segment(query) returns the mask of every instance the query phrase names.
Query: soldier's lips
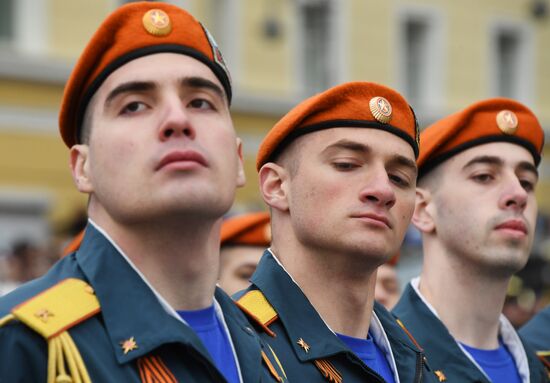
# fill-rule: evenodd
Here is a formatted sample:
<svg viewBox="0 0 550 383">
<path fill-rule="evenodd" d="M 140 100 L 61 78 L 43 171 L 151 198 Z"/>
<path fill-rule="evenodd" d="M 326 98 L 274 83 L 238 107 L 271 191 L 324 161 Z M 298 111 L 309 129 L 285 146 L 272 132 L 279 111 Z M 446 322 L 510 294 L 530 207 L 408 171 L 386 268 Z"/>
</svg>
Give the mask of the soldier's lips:
<svg viewBox="0 0 550 383">
<path fill-rule="evenodd" d="M 527 236 L 528 232 L 527 226 L 523 220 L 517 219 L 510 219 L 496 226 L 495 230 L 517 236 Z"/>
<path fill-rule="evenodd" d="M 384 215 L 373 213 L 363 213 L 361 214 L 356 214 L 352 216 L 352 217 L 373 225 L 385 228 L 392 228 L 392 226 L 388 218 Z"/>
<path fill-rule="evenodd" d="M 190 169 L 196 167 L 208 167 L 208 164 L 206 160 L 201 154 L 196 151 L 192 150 L 176 150 L 170 152 L 163 157 L 159 162 L 156 168 L 156 170 L 167 168 L 175 168 L 184 170 L 185 169 Z"/>
</svg>

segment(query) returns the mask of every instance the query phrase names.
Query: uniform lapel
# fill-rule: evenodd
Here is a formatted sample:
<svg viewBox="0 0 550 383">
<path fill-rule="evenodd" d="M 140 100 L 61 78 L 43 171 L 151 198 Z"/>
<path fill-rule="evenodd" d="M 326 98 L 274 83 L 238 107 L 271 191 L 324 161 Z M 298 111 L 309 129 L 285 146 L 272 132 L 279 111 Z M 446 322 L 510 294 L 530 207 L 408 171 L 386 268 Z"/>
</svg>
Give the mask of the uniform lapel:
<svg viewBox="0 0 550 383">
<path fill-rule="evenodd" d="M 208 353 L 200 340 L 190 328 L 180 321 L 167 313 L 153 292 L 116 249 L 93 225 L 88 225 L 84 239 L 76 255 L 77 261 L 83 272 L 95 291 L 101 305 L 102 315 L 117 361 L 122 364 L 147 354 L 161 345 L 171 343 L 179 343 L 196 349 L 201 356 L 213 365 Z M 135 347 L 129 347 L 127 341 L 134 342 Z"/>
</svg>

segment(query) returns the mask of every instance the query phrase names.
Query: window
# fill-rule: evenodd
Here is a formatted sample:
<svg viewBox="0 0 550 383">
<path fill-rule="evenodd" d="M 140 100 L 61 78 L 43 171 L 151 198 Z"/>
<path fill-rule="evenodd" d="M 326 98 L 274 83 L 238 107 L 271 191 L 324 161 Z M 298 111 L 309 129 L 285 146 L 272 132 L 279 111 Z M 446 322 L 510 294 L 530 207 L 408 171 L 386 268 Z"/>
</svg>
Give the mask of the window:
<svg viewBox="0 0 550 383">
<path fill-rule="evenodd" d="M 14 0 L 0 0 L 0 42 L 4 43 L 11 44 L 15 36 L 15 25 L 14 18 L 15 20 L 14 4 Z"/>
<path fill-rule="evenodd" d="M 49 198 L 38 193 L 7 191 L 0 191 L 0 251 L 4 251 L 10 248 L 14 242 L 23 239 L 38 243 L 43 243 L 49 238 L 50 230 L 47 218 L 48 209 L 50 206 Z"/>
<path fill-rule="evenodd" d="M 239 0 L 211 0 L 211 14 L 206 25 L 213 36 L 222 54 L 231 74 L 233 82 L 238 81 L 239 73 L 238 74 L 239 46 L 239 40 L 237 37 L 241 14 L 238 9 L 239 5 Z"/>
<path fill-rule="evenodd" d="M 517 93 L 516 87 L 518 74 L 516 69 L 518 66 L 518 60 L 519 46 L 520 42 L 518 36 L 510 31 L 502 31 L 504 32 L 499 34 L 496 40 L 497 68 L 496 67 L 497 75 L 497 94 L 501 96 L 512 97 Z"/>
<path fill-rule="evenodd" d="M 435 10 L 424 7 L 401 8 L 398 19 L 398 41 L 396 45 L 397 53 L 396 57 L 398 89 L 402 92 L 410 103 L 422 114 L 429 113 L 440 108 L 442 89 L 444 47 L 442 34 L 443 26 L 443 17 Z"/>
<path fill-rule="evenodd" d="M 10 50 L 27 54 L 42 54 L 46 47 L 46 34 L 47 1 L 21 0 L 0 0 L 0 44 L 10 49 Z"/>
<path fill-rule="evenodd" d="M 425 59 L 427 56 L 429 26 L 424 20 L 415 20 L 411 19 L 406 21 L 404 26 L 405 54 L 405 64 L 406 73 L 404 87 L 404 91 L 408 98 L 412 100 L 421 101 L 427 92 L 427 81 L 425 68 L 426 64 Z"/>
<path fill-rule="evenodd" d="M 520 23 L 498 20 L 491 25 L 490 42 L 489 40 L 490 48 L 489 50 L 491 57 L 489 64 L 490 91 L 492 96 L 499 96 L 512 98 L 529 103 L 531 97 L 533 82 L 532 74 L 534 70 L 533 65 L 533 51 L 531 31 L 529 27 Z"/>
<path fill-rule="evenodd" d="M 299 83 L 302 84 L 302 92 L 305 95 L 310 95 L 324 90 L 331 86 L 335 83 L 335 59 L 338 53 L 333 50 L 336 40 L 333 15 L 335 15 L 335 10 L 331 5 L 335 3 L 324 0 L 301 0 L 297 2 L 298 6 L 298 36 L 297 54 L 299 69 Z"/>
</svg>

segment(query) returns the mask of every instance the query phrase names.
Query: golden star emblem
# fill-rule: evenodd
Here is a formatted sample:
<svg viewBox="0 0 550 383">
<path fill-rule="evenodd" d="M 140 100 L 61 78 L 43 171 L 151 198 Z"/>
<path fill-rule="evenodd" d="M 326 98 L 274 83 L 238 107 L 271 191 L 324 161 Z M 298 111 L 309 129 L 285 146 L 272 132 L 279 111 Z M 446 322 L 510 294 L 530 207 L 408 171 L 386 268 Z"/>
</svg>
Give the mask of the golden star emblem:
<svg viewBox="0 0 550 383">
<path fill-rule="evenodd" d="M 301 338 L 298 339 L 297 343 L 307 354 L 309 352 L 310 348 L 310 346 Z"/>
<path fill-rule="evenodd" d="M 34 316 L 41 320 L 43 323 L 47 323 L 49 319 L 49 318 L 54 316 L 55 315 L 48 310 L 49 309 L 43 308 L 35 313 Z"/>
<path fill-rule="evenodd" d="M 161 27 L 165 26 L 167 21 L 165 15 L 162 13 L 158 11 L 155 11 L 151 13 L 151 17 L 152 21 L 156 26 Z"/>
<path fill-rule="evenodd" d="M 144 27 L 147 32 L 155 36 L 163 36 L 168 34 L 172 31 L 172 26 L 169 17 L 167 13 L 160 9 L 151 9 L 144 14 L 142 21 Z"/>
<path fill-rule="evenodd" d="M 151 14 L 151 18 L 153 19 L 153 23 L 163 25 L 166 21 L 163 15 L 162 16 L 159 12 L 155 12 Z"/>
<path fill-rule="evenodd" d="M 134 337 L 132 337 L 124 341 L 120 342 L 121 348 L 122 348 L 125 355 L 129 352 L 138 348 L 137 342 L 135 341 Z"/>
</svg>

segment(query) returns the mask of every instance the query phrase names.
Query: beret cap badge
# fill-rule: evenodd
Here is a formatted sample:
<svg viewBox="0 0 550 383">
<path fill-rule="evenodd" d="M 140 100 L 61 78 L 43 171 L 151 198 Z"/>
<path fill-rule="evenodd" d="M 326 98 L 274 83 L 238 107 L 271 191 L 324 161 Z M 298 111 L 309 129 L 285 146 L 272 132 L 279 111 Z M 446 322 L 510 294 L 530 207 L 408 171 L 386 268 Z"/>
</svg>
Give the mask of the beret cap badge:
<svg viewBox="0 0 550 383">
<path fill-rule="evenodd" d="M 372 114 L 376 120 L 382 123 L 390 123 L 392 116 L 392 107 L 390 103 L 383 97 L 378 96 L 371 99 L 369 103 L 369 106 Z"/>
<path fill-rule="evenodd" d="M 517 131 L 518 125 L 518 119 L 515 113 L 509 110 L 502 110 L 497 114 L 496 119 L 497 125 L 501 131 L 505 134 L 512 135 Z"/>
<path fill-rule="evenodd" d="M 170 33 L 172 29 L 171 21 L 167 13 L 162 10 L 158 9 L 151 9 L 145 13 L 142 20 L 145 30 L 150 34 L 156 36 L 162 36 L 166 35 Z"/>
</svg>

